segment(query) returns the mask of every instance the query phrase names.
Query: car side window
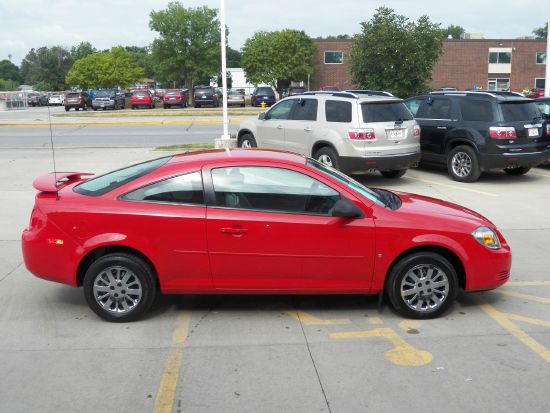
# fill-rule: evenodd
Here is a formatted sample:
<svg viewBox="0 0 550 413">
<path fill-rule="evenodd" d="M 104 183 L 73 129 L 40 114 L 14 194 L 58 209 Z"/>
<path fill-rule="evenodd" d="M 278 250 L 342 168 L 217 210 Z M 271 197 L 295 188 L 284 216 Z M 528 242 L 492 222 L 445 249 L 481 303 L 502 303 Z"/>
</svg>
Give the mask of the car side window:
<svg viewBox="0 0 550 413">
<path fill-rule="evenodd" d="M 122 200 L 131 201 L 160 202 L 183 204 L 204 204 L 203 186 L 200 172 L 194 172 L 188 174 L 177 176 L 145 186 L 126 194 L 121 197 Z"/>
<path fill-rule="evenodd" d="M 493 121 L 493 107 L 491 101 L 479 100 L 468 100 L 462 99 L 460 102 L 460 108 L 463 121 Z"/>
<path fill-rule="evenodd" d="M 451 119 L 451 100 L 444 98 L 442 99 L 429 97 L 423 101 L 418 110 L 416 114 L 416 118 L 435 119 Z"/>
<path fill-rule="evenodd" d="M 222 207 L 263 211 L 291 213 L 321 215 L 329 215 L 334 204 L 341 198 L 339 193 L 321 182 L 301 173 L 287 169 L 270 167 L 235 167 L 219 168 L 211 170 L 217 207 Z"/>
<path fill-rule="evenodd" d="M 313 121 L 317 120 L 317 113 L 318 103 L 317 99 L 305 99 L 301 98 L 299 99 L 295 99 L 296 103 L 293 107 L 290 119 L 295 120 L 300 120 Z"/>
<path fill-rule="evenodd" d="M 295 99 L 291 99 L 293 100 L 288 100 L 282 101 L 274 106 L 267 112 L 266 119 L 273 119 L 284 120 L 288 119 L 292 106 L 294 103 Z"/>
<path fill-rule="evenodd" d="M 330 100 L 325 101 L 325 111 L 326 121 L 329 122 L 350 123 L 352 119 L 352 106 L 351 102 L 344 101 Z"/>
</svg>

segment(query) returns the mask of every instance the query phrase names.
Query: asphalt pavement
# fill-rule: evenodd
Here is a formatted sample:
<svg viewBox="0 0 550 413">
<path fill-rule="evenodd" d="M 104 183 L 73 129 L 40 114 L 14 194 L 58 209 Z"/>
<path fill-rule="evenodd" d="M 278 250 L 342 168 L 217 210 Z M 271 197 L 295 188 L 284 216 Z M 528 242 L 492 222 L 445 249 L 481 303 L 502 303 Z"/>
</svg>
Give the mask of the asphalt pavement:
<svg viewBox="0 0 550 413">
<path fill-rule="evenodd" d="M 350 296 L 162 296 L 144 320 L 126 324 L 110 324 L 98 318 L 87 307 L 81 290 L 41 280 L 28 273 L 21 260 L 20 235 L 29 219 L 34 200 L 33 178 L 52 170 L 52 155 L 46 144 L 32 143 L 34 131 L 44 132 L 44 127 L 0 126 L 0 142 L 18 138 L 19 145 L 0 145 L 0 189 L 6 196 L 0 208 L 0 412 L 154 412 L 427 412 L 548 412 L 550 365 L 550 223 L 546 209 L 550 199 L 550 168 L 534 168 L 526 176 L 513 177 L 501 172 L 485 173 L 476 184 L 454 183 L 441 168 L 415 168 L 398 180 L 383 179 L 379 174 L 367 174 L 358 179 L 372 186 L 423 194 L 457 203 L 482 213 L 497 225 L 513 249 L 513 264 L 510 282 L 495 291 L 473 294 L 460 294 L 451 311 L 439 319 L 427 321 L 406 320 L 398 316 L 385 304 L 379 307 L 376 297 Z M 56 150 L 57 169 L 100 173 L 162 155 L 151 149 L 163 140 L 142 141 L 121 148 L 121 135 L 130 143 L 132 135 L 163 136 L 162 125 L 148 125 L 151 129 L 117 126 L 93 126 L 62 129 L 70 139 Z M 96 131 L 105 134 L 106 147 L 93 147 L 87 142 Z M 216 130 L 202 130 L 205 141 L 219 137 Z"/>
</svg>

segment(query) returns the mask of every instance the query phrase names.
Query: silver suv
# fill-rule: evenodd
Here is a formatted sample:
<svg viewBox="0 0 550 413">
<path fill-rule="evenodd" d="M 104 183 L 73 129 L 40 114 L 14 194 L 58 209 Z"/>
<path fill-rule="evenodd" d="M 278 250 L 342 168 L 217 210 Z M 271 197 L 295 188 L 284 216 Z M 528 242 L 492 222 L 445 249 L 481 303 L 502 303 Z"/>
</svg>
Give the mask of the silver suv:
<svg viewBox="0 0 550 413">
<path fill-rule="evenodd" d="M 408 168 L 418 163 L 421 157 L 420 146 L 420 128 L 401 99 L 393 97 L 379 96 L 362 96 L 346 92 L 307 92 L 307 93 L 283 99 L 256 119 L 247 119 L 241 123 L 238 133 L 238 146 L 245 148 L 255 147 L 287 150 L 311 156 L 323 163 L 347 173 L 358 173 L 370 170 L 379 170 L 384 177 L 397 178 L 402 176 Z"/>
</svg>

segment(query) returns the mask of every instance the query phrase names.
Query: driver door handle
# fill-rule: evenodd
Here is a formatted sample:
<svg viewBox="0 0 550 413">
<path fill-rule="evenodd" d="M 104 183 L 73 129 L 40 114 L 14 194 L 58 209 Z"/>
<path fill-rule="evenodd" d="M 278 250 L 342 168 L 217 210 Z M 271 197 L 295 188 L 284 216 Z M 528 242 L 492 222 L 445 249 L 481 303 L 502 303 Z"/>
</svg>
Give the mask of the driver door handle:
<svg viewBox="0 0 550 413">
<path fill-rule="evenodd" d="M 311 129 L 313 128 L 307 127 L 303 129 L 305 130 L 304 131 L 308 132 L 313 130 Z"/>
<path fill-rule="evenodd" d="M 246 233 L 247 231 L 248 233 L 248 229 L 244 228 L 236 227 L 228 227 L 224 228 L 220 228 L 220 232 L 226 234 L 237 235 L 241 235 Z"/>
</svg>

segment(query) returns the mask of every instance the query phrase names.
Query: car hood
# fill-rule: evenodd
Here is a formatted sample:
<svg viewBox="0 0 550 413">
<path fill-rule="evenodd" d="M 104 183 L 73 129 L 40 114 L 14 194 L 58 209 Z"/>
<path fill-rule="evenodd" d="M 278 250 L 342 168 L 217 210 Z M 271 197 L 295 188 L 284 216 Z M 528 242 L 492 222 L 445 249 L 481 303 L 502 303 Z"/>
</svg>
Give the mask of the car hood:
<svg viewBox="0 0 550 413">
<path fill-rule="evenodd" d="M 415 219 L 416 222 L 426 225 L 442 228 L 443 220 L 454 227 L 459 227 L 466 226 L 468 231 L 472 230 L 480 226 L 487 226 L 495 229 L 495 225 L 485 217 L 474 211 L 456 204 L 442 200 L 425 196 L 414 194 L 394 191 L 394 194 L 400 198 L 402 203 L 401 207 L 395 211 Z"/>
</svg>

